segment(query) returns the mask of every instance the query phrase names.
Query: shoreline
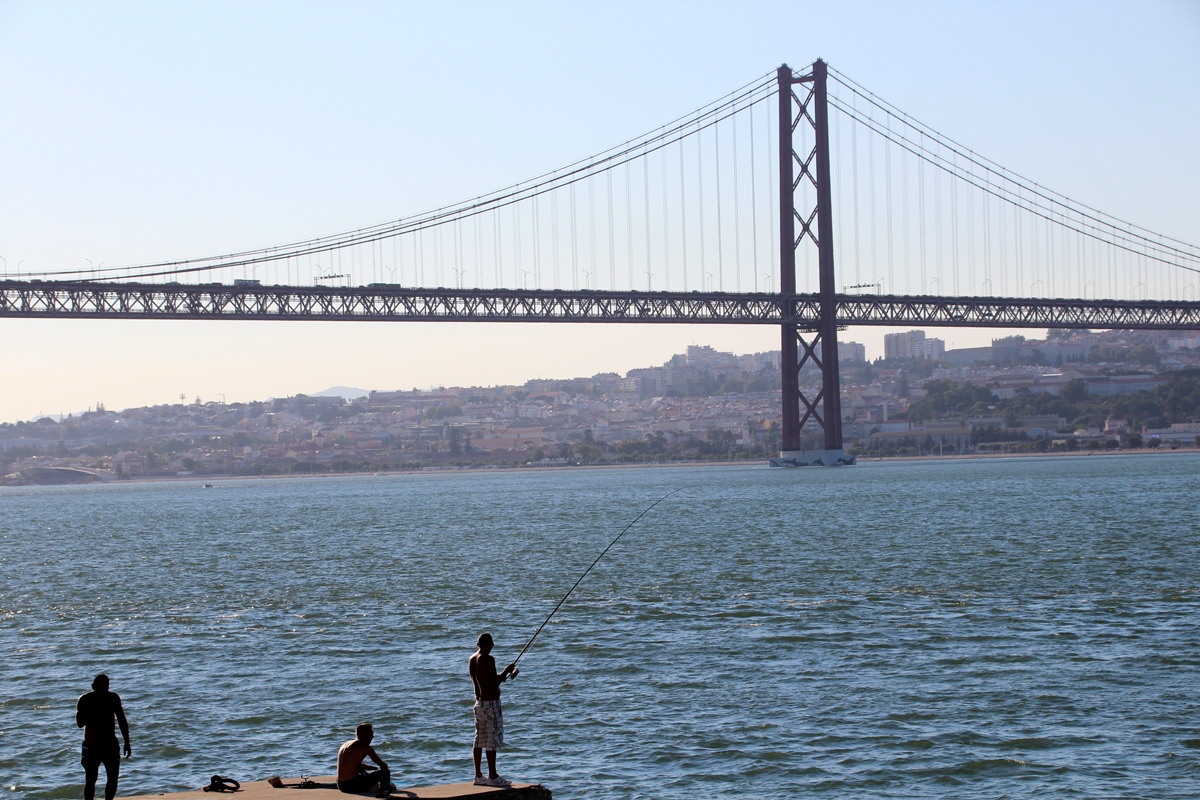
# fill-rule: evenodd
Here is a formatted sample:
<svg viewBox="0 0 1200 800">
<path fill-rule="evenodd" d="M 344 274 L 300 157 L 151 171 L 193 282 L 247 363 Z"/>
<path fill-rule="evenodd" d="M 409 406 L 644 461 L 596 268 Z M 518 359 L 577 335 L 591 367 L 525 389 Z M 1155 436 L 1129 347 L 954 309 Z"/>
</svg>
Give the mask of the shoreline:
<svg viewBox="0 0 1200 800">
<path fill-rule="evenodd" d="M 938 455 L 879 457 L 859 457 L 859 463 L 881 463 L 909 461 L 976 460 L 1025 458 L 1124 457 L 1145 455 L 1164 456 L 1192 454 L 1200 454 L 1200 448 L 1192 447 L 1172 449 L 1168 448 L 1128 450 L 1094 451 L 1089 450 L 1046 452 L 952 454 Z"/>
<path fill-rule="evenodd" d="M 34 484 L 0 485 L 0 489 L 48 485 L 69 486 L 126 485 L 145 483 L 174 483 L 179 482 L 208 483 L 244 481 L 311 479 L 343 479 L 359 477 L 384 477 L 418 475 L 472 474 L 582 470 L 649 469 L 692 467 L 721 467 L 740 466 L 769 468 L 766 458 L 716 461 L 684 461 L 521 467 L 505 466 L 449 467 L 415 470 L 389 470 L 372 472 L 320 473 L 297 474 L 291 473 L 264 475 L 155 476 L 106 480 L 76 484 Z M 1043 458 L 1167 456 L 1200 455 L 1200 448 L 1193 448 L 1096 451 L 1025 452 L 1021 453 L 979 453 L 880 457 L 858 456 L 858 464 L 910 463 L 914 462 Z"/>
</svg>

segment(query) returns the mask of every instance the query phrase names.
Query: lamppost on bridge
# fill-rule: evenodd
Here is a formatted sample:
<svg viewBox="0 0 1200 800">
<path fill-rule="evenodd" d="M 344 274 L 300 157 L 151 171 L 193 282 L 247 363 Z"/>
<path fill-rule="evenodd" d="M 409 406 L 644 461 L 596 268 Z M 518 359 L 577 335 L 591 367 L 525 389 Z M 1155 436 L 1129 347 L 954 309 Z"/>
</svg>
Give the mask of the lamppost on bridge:
<svg viewBox="0 0 1200 800">
<path fill-rule="evenodd" d="M 520 269 L 522 288 L 528 290 L 527 282 L 528 270 Z"/>
<path fill-rule="evenodd" d="M 934 277 L 930 279 L 930 283 L 936 287 L 938 284 L 938 278 Z M 935 287 L 931 293 L 935 295 L 939 293 Z"/>
<path fill-rule="evenodd" d="M 770 273 L 762 273 L 762 277 L 766 278 L 766 293 L 773 293 L 774 289 L 773 288 L 774 285 L 773 278 Z"/>
<path fill-rule="evenodd" d="M 1139 283 L 1135 285 L 1134 290 L 1135 297 L 1136 297 L 1137 291 L 1140 287 L 1142 290 L 1142 300 L 1146 299 L 1146 287 L 1144 283 L 1139 282 Z"/>
<path fill-rule="evenodd" d="M 584 289 L 589 291 L 590 287 L 590 281 L 591 273 L 585 270 L 582 270 L 585 279 L 584 284 Z"/>
<path fill-rule="evenodd" d="M 7 260 L 2 256 L 0 256 L 0 261 L 4 261 L 4 279 L 6 280 L 8 279 L 7 268 Z"/>
<path fill-rule="evenodd" d="M 1193 300 L 1195 299 L 1196 293 L 1195 286 L 1192 284 L 1186 284 L 1183 288 L 1183 298 L 1186 302 L 1187 298 L 1187 293 L 1188 289 L 1192 289 Z"/>
<path fill-rule="evenodd" d="M 1030 285 L 1030 297 L 1036 296 L 1035 295 L 1034 287 L 1040 284 L 1044 287 L 1045 284 L 1040 279 L 1033 281 Z"/>
<path fill-rule="evenodd" d="M 1095 283 L 1091 281 L 1086 281 L 1084 288 L 1084 299 L 1087 299 L 1087 287 L 1091 286 L 1093 289 L 1093 299 L 1096 299 Z"/>
</svg>

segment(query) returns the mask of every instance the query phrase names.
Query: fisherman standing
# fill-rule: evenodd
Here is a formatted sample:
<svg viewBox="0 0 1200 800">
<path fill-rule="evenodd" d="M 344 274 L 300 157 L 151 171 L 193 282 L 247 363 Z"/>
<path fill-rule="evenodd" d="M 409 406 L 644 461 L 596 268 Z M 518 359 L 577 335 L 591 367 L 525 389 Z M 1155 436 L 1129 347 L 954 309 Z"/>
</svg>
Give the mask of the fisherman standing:
<svg viewBox="0 0 1200 800">
<path fill-rule="evenodd" d="M 114 800 L 118 785 L 121 752 L 113 725 L 118 724 L 124 741 L 124 758 L 131 758 L 131 750 L 128 725 L 119 696 L 109 690 L 110 681 L 106 674 L 98 674 L 92 682 L 92 691 L 84 694 L 78 699 L 76 717 L 77 726 L 84 729 L 84 738 L 82 748 L 82 764 L 85 770 L 84 800 L 94 800 L 100 764 L 104 764 L 106 775 L 105 800 Z"/>
<path fill-rule="evenodd" d="M 474 785 L 509 787 L 512 782 L 499 775 L 496 769 L 496 750 L 503 746 L 504 736 L 499 684 L 519 674 L 514 662 L 497 675 L 495 659 L 490 655 L 494 645 L 491 635 L 485 632 L 480 634 L 477 640 L 477 651 L 469 658 L 469 670 L 474 686 L 475 702 L 474 706 L 475 732 L 473 756 L 475 770 Z M 481 756 L 486 751 L 489 773 L 486 778 L 481 772 Z"/>
</svg>

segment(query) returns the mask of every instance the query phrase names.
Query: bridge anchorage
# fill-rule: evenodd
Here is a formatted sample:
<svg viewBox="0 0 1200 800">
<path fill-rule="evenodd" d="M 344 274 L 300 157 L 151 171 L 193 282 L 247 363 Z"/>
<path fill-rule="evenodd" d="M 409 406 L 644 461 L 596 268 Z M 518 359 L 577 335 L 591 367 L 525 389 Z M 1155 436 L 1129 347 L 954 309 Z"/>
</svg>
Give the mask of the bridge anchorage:
<svg viewBox="0 0 1200 800">
<path fill-rule="evenodd" d="M 171 262 L 17 275 L 0 277 L 0 317 L 65 318 L 697 324 L 765 325 L 780 328 L 782 449 L 773 467 L 855 464 L 843 445 L 838 328 L 860 326 L 1200 330 L 1200 248 L 1117 219 L 1023 178 L 918 122 L 819 60 L 800 73 L 785 65 L 687 116 L 573 165 L 456 205 L 353 231 L 263 249 Z M 805 451 L 801 433 L 816 428 L 824 436 L 821 449 Z M 820 385 L 801 391 L 800 371 L 815 366 Z M 849 286 L 836 292 L 835 239 Z"/>
</svg>

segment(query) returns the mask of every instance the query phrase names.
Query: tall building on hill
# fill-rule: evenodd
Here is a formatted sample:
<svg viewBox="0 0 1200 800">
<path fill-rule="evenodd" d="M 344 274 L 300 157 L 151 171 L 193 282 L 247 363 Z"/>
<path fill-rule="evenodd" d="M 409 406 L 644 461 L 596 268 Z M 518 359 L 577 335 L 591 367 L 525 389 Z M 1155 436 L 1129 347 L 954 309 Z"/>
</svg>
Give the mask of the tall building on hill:
<svg viewBox="0 0 1200 800">
<path fill-rule="evenodd" d="M 940 360 L 944 356 L 945 350 L 945 344 L 944 340 L 934 337 L 926 338 L 921 349 L 921 354 L 919 357 L 929 360 Z"/>
<path fill-rule="evenodd" d="M 886 334 L 884 338 L 885 359 L 898 358 L 940 360 L 945 352 L 945 341 L 938 338 L 927 338 L 923 330 L 913 330 L 909 332 Z"/>
<path fill-rule="evenodd" d="M 838 341 L 838 358 L 839 362 L 866 362 L 865 347 L 862 343 L 850 341 Z"/>
</svg>

